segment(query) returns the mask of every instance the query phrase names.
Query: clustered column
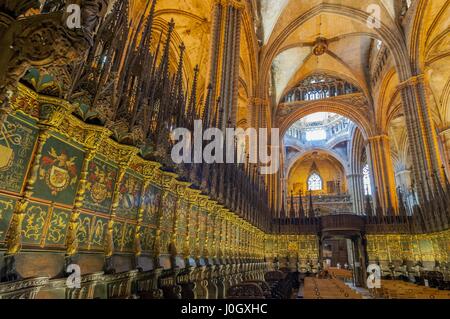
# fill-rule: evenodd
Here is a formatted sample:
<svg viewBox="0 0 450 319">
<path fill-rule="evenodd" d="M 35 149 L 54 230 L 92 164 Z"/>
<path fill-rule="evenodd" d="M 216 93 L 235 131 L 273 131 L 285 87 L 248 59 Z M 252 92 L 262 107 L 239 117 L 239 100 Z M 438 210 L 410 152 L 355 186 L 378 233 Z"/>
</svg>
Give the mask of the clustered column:
<svg viewBox="0 0 450 319">
<path fill-rule="evenodd" d="M 351 174 L 347 176 L 347 178 L 349 186 L 350 193 L 352 197 L 353 212 L 356 214 L 362 214 L 364 211 L 364 189 L 363 174 L 359 174 L 355 173 L 356 174 Z"/>
<path fill-rule="evenodd" d="M 450 176 L 450 129 L 446 129 L 440 133 L 440 137 L 442 145 L 443 150 L 442 148 L 444 167 L 446 168 L 446 172 L 447 176 Z"/>
<path fill-rule="evenodd" d="M 217 98 L 220 97 L 223 110 L 222 117 L 222 121 L 223 125 L 230 125 L 235 127 L 236 121 L 238 90 L 238 86 L 240 55 L 241 11 L 243 8 L 243 3 L 237 0 L 217 0 L 214 8 L 212 29 L 211 50 L 209 69 L 209 83 L 212 87 L 212 95 Z"/>
<path fill-rule="evenodd" d="M 425 94 L 425 80 L 423 75 L 419 75 L 411 78 L 401 83 L 399 87 L 401 91 L 409 142 L 410 149 L 413 165 L 413 174 L 419 201 L 423 203 L 433 190 L 427 186 L 434 183 L 435 179 L 431 178 L 434 174 L 438 174 L 441 181 L 440 169 L 441 163 L 440 157 L 438 151 L 437 138 Z"/>
<path fill-rule="evenodd" d="M 374 181 L 376 187 L 375 194 L 376 197 L 381 209 L 385 212 L 392 211 L 396 211 L 398 206 L 396 191 L 395 180 L 391 155 L 389 139 L 387 135 L 382 135 L 369 138 L 369 143 Z"/>
</svg>

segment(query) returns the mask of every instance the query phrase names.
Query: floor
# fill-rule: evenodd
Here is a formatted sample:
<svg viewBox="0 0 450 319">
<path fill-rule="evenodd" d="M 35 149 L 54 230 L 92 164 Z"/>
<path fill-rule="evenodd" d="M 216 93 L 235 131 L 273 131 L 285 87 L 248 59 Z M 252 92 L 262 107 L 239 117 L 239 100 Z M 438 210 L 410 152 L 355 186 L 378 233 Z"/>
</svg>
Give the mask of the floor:
<svg viewBox="0 0 450 319">
<path fill-rule="evenodd" d="M 352 284 L 354 283 L 346 283 L 347 287 L 348 286 L 355 291 L 361 295 L 363 299 L 373 299 L 372 295 L 369 293 L 368 289 L 363 288 L 361 287 L 357 287 Z"/>
<path fill-rule="evenodd" d="M 361 295 L 363 299 L 373 299 L 373 298 L 369 292 L 368 289 L 363 288 L 354 286 L 353 283 L 349 282 L 347 282 L 346 285 Z M 303 290 L 304 286 L 301 282 L 298 290 L 294 290 L 293 293 L 292 299 L 303 299 L 304 297 Z"/>
</svg>

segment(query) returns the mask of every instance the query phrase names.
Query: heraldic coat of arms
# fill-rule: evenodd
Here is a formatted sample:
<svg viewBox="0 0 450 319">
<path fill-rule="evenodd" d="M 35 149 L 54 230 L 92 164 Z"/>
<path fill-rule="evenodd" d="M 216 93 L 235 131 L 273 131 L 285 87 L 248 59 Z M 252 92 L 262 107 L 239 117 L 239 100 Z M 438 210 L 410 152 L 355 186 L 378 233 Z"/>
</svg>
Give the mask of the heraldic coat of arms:
<svg viewBox="0 0 450 319">
<path fill-rule="evenodd" d="M 47 155 L 43 156 L 39 173 L 40 178 L 44 180 L 46 184 L 51 190 L 51 194 L 55 196 L 60 192 L 66 189 L 70 185 L 76 184 L 77 180 L 77 168 L 75 164 L 76 157 L 71 157 L 71 159 L 63 149 L 59 155 L 53 147 Z"/>
<path fill-rule="evenodd" d="M 102 203 L 105 199 L 110 198 L 112 195 L 115 176 L 115 172 L 110 170 L 104 165 L 99 165 L 93 162 L 91 162 L 89 166 L 89 173 L 86 186 L 90 191 L 90 195 L 94 203 Z"/>
</svg>

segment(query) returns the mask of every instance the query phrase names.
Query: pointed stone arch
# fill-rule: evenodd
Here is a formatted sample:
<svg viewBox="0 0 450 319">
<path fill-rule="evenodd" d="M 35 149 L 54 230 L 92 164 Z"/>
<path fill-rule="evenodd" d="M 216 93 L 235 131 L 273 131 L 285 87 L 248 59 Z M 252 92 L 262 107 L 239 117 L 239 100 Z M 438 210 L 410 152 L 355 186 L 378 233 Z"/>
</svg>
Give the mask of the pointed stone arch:
<svg viewBox="0 0 450 319">
<path fill-rule="evenodd" d="M 289 106 L 292 108 L 291 112 L 284 116 L 277 116 L 276 124 L 280 129 L 280 136 L 284 136 L 286 132 L 295 122 L 304 117 L 317 112 L 328 112 L 338 114 L 346 117 L 355 123 L 360 129 L 365 139 L 367 139 L 374 134 L 374 129 L 367 114 L 368 112 L 363 107 L 359 108 L 355 107 L 350 101 L 346 101 L 342 99 L 330 99 L 326 100 L 322 100 L 299 104 L 294 103 Z"/>
</svg>

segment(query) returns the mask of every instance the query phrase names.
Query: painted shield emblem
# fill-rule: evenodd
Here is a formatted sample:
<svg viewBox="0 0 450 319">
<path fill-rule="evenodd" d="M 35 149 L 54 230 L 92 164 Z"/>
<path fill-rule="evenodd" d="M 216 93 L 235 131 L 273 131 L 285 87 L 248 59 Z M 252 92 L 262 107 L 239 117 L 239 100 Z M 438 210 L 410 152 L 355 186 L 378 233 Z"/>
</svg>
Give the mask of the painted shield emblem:
<svg viewBox="0 0 450 319">
<path fill-rule="evenodd" d="M 124 194 L 123 201 L 123 208 L 128 209 L 130 209 L 134 207 L 134 196 L 131 194 Z"/>
<path fill-rule="evenodd" d="M 62 168 L 56 166 L 52 166 L 50 170 L 47 171 L 47 180 L 48 184 L 53 191 L 59 192 L 65 189 L 69 184 L 70 180 L 70 176 L 68 171 Z"/>
<path fill-rule="evenodd" d="M 91 196 L 93 200 L 97 203 L 101 203 L 102 202 L 106 199 L 107 195 L 107 192 L 106 185 L 105 185 L 101 183 L 94 183 L 91 187 Z"/>
</svg>

